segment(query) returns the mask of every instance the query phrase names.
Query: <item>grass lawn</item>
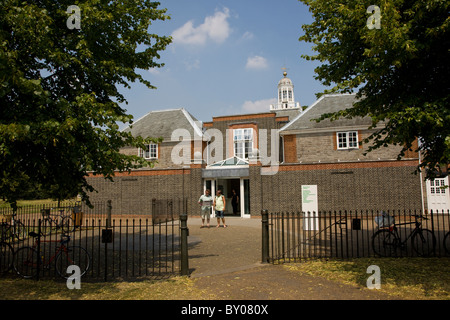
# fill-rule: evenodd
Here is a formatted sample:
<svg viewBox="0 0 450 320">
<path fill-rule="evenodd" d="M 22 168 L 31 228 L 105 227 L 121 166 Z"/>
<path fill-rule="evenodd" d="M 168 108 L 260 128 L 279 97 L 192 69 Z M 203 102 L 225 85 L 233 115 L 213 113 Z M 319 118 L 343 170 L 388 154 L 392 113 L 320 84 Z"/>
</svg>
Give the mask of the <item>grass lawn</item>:
<svg viewBox="0 0 450 320">
<path fill-rule="evenodd" d="M 17 202 L 17 206 L 19 207 L 23 206 L 36 205 L 52 204 L 56 206 L 57 206 L 58 202 L 57 200 L 47 199 L 42 199 L 40 200 L 18 200 Z M 6 201 L 0 200 L 0 208 L 10 208 L 10 205 Z M 64 200 L 64 202 L 72 201 L 73 202 L 77 200 L 75 199 L 67 199 L 69 200 Z"/>
<path fill-rule="evenodd" d="M 373 258 L 361 258 L 347 261 L 327 260 L 316 260 L 303 263 L 287 264 L 284 266 L 294 272 L 306 273 L 310 275 L 317 276 L 342 283 L 360 286 L 367 287 L 367 280 L 373 273 L 367 274 L 367 268 L 371 265 L 375 265 L 380 268 L 381 278 L 381 288 L 378 290 L 402 299 L 437 300 L 450 300 L 450 258 L 385 258 L 381 259 Z"/>
<path fill-rule="evenodd" d="M 285 264 L 282 268 L 288 268 L 293 272 L 305 273 L 310 275 L 365 288 L 367 279 L 371 274 L 366 273 L 368 265 L 376 265 L 380 267 L 381 275 L 381 291 L 400 299 L 433 300 L 450 300 L 450 258 L 406 258 L 388 259 L 362 258 L 347 261 L 327 260 L 313 260 L 301 263 Z M 0 278 L 0 300 L 40 300 L 70 300 L 74 299 L 88 300 L 192 300 L 213 299 L 214 293 L 206 292 L 195 285 L 196 279 L 184 277 L 177 277 L 161 280 L 150 280 L 130 282 L 82 282 L 80 290 L 74 289 L 69 291 L 64 280 L 44 280 L 36 281 L 10 277 Z"/>
<path fill-rule="evenodd" d="M 100 282 L 96 283 L 86 282 L 81 282 L 81 289 L 68 289 L 65 281 L 57 280 L 59 281 L 44 280 L 36 281 L 16 278 L 0 279 L 0 300 L 172 300 L 191 299 L 198 300 L 202 298 L 202 292 L 193 286 L 194 281 L 186 277 L 174 277 L 174 278 L 162 280 L 150 280 L 131 282 Z"/>
</svg>

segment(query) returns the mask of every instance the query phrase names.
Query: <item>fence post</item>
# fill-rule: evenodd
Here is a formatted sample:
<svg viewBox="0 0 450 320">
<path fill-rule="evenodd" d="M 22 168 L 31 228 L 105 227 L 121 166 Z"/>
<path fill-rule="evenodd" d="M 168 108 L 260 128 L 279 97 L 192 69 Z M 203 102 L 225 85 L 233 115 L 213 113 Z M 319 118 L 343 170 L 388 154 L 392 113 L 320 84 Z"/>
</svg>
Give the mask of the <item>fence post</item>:
<svg viewBox="0 0 450 320">
<path fill-rule="evenodd" d="M 180 219 L 181 241 L 181 275 L 189 275 L 189 270 L 188 251 L 188 238 L 187 240 L 188 235 L 187 218 L 188 218 L 186 213 L 184 213 L 180 215 Z"/>
<path fill-rule="evenodd" d="M 262 263 L 266 263 L 269 262 L 269 225 L 268 214 L 268 210 L 262 210 L 261 215 L 262 213 Z"/>
<path fill-rule="evenodd" d="M 110 228 L 111 226 L 112 209 L 112 202 L 113 201 L 109 200 L 107 202 L 107 213 L 106 228 Z"/>
<path fill-rule="evenodd" d="M 41 240 L 40 242 L 41 236 L 41 219 L 39 219 L 38 222 L 38 235 L 36 239 L 37 239 L 37 270 L 36 279 L 38 282 L 40 275 L 41 267 L 41 263 L 43 263 L 43 259 L 41 257 Z"/>
</svg>

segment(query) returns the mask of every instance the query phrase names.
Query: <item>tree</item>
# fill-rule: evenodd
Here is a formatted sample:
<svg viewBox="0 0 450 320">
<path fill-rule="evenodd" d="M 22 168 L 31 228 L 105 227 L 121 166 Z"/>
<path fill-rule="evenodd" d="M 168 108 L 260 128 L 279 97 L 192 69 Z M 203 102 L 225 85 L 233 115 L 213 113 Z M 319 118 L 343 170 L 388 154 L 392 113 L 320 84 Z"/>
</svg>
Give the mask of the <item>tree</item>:
<svg viewBox="0 0 450 320">
<path fill-rule="evenodd" d="M 152 21 L 169 19 L 165 9 L 158 9 L 159 3 L 146 0 L 89 0 L 81 2 L 69 0 L 3 0 L 0 9 L 0 167 L 0 194 L 8 200 L 14 208 L 21 188 L 33 184 L 51 192 L 52 197 L 60 199 L 80 193 L 85 201 L 89 203 L 88 192 L 94 191 L 86 179 L 89 172 L 112 179 L 115 170 L 124 171 L 147 164 L 140 157 L 121 154 L 118 150 L 124 146 L 144 147 L 144 144 L 158 139 L 135 137 L 119 130 L 118 122 L 132 124 L 132 117 L 119 105 L 127 101 L 119 91 L 119 87 L 130 88 L 130 82 L 138 81 L 150 88 L 155 88 L 136 71 L 160 67 L 164 65 L 155 61 L 160 58 L 159 53 L 172 41 L 170 37 L 156 35 L 148 31 Z"/>
<path fill-rule="evenodd" d="M 321 61 L 321 65 L 315 69 L 317 79 L 327 86 L 332 88 L 324 93 L 335 92 L 342 93 L 357 92 L 358 102 L 351 108 L 336 113 L 323 115 L 319 120 L 370 116 L 373 122 L 372 129 L 379 123 L 384 124 L 364 142 L 373 141 L 369 151 L 390 144 L 399 145 L 403 147 L 399 155 L 399 160 L 412 147 L 415 140 L 419 137 L 419 147 L 422 157 L 418 170 L 423 167 L 428 168 L 426 178 L 433 178 L 442 165 L 447 166 L 450 161 L 450 83 L 448 79 L 450 72 L 449 55 L 450 51 L 449 16 L 450 2 L 446 0 L 385 0 L 381 1 L 347 0 L 300 0 L 308 5 L 315 21 L 310 24 L 302 26 L 305 34 L 300 37 L 300 41 L 311 42 L 316 55 L 302 55 L 304 59 Z"/>
</svg>

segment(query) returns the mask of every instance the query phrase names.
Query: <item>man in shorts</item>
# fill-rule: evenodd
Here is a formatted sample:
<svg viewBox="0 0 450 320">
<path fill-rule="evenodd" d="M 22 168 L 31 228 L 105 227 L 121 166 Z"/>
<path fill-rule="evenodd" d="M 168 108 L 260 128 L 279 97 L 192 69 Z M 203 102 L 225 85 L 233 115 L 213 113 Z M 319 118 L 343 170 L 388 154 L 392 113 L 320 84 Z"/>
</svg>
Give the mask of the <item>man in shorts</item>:
<svg viewBox="0 0 450 320">
<path fill-rule="evenodd" d="M 201 215 L 202 223 L 201 228 L 204 228 L 205 226 L 204 224 L 206 219 L 208 229 L 210 227 L 210 223 L 211 207 L 213 202 L 213 198 L 210 194 L 210 190 L 206 188 L 205 193 L 205 194 L 200 197 L 198 202 L 201 206 Z"/>
</svg>

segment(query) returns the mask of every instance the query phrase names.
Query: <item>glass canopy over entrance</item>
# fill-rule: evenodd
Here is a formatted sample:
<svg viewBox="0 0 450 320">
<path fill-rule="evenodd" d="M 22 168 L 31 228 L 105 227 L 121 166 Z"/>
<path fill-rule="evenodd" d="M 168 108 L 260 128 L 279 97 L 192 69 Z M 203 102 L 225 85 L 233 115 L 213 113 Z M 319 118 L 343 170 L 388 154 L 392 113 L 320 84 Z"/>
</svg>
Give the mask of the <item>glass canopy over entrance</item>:
<svg viewBox="0 0 450 320">
<path fill-rule="evenodd" d="M 243 165 L 247 165 L 250 163 L 244 159 L 235 156 L 230 158 L 217 162 L 211 165 L 210 167 L 217 167 L 230 166 Z"/>
</svg>

